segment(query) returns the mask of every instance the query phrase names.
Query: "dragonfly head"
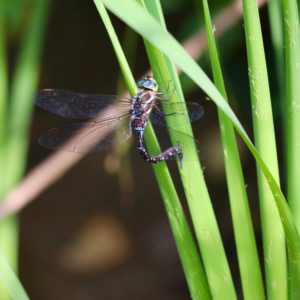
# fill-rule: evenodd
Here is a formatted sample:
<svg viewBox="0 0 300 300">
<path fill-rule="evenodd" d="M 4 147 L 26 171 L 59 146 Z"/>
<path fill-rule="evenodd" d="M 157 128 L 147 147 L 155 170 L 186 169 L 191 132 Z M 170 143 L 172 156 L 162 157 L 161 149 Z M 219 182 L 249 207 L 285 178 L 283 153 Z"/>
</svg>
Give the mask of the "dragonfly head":
<svg viewBox="0 0 300 300">
<path fill-rule="evenodd" d="M 149 76 L 145 76 L 142 80 L 137 83 L 137 85 L 139 89 L 143 89 L 150 90 L 156 92 L 158 91 L 158 85 L 155 79 L 154 78 Z"/>
</svg>

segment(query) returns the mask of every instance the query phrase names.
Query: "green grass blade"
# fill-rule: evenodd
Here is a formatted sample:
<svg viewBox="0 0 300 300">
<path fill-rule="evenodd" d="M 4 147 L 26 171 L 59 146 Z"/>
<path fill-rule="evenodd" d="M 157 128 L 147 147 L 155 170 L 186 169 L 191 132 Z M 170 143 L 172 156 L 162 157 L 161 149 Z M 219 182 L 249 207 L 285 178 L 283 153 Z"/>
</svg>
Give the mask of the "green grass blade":
<svg viewBox="0 0 300 300">
<path fill-rule="evenodd" d="M 184 98 L 182 89 L 178 74 L 176 70 L 175 64 L 166 56 L 164 56 L 164 60 L 167 66 L 168 71 L 173 82 L 177 89 L 176 88 L 176 92 L 178 99 L 178 101 L 181 102 L 185 101 Z M 145 0 L 145 4 L 147 8 L 147 9 L 155 18 L 161 25 L 167 31 L 165 21 L 163 14 L 161 5 L 159 0 Z M 192 134 L 191 130 L 189 134 Z"/>
<path fill-rule="evenodd" d="M 1 280 L 7 288 L 9 292 L 14 300 L 29 300 L 29 298 L 19 280 L 15 274 L 12 268 L 9 264 L 4 254 L 0 248 L 0 270 L 1 270 L 0 274 L 0 278 Z"/>
<path fill-rule="evenodd" d="M 193 162 L 185 162 L 183 159 L 183 167 L 180 169 L 181 177 L 188 203 L 200 249 L 208 280 L 210 284 L 212 299 L 234 299 L 236 297 L 230 271 L 218 227 L 207 189 L 204 179 L 200 164 Z M 150 43 L 145 41 L 146 48 L 152 69 L 155 76 L 159 82 L 166 82 L 171 79 L 167 66 L 168 62 L 178 92 L 173 95 L 172 102 L 183 102 L 184 100 L 179 80 L 173 63 L 168 59 L 166 60 L 160 51 Z M 146 1 L 147 4 L 150 3 L 149 9 L 154 12 L 154 16 L 160 16 L 160 9 L 158 1 Z M 190 123 L 186 122 L 187 126 L 182 126 L 180 130 L 189 134 L 192 134 Z M 204 237 L 203 228 L 211 234 L 211 240 Z M 185 151 L 184 155 L 190 156 L 198 153 L 188 153 Z M 168 126 L 175 125 L 168 122 Z M 224 282 L 224 277 L 228 279 Z M 167 89 L 164 86 L 162 90 Z M 214 243 L 210 242 L 214 239 Z"/>
<path fill-rule="evenodd" d="M 134 68 L 135 60 L 137 52 L 137 45 L 139 37 L 139 35 L 133 30 L 129 27 L 127 26 L 125 30 L 124 36 L 122 42 L 122 48 L 128 64 L 131 70 L 132 69 Z M 118 76 L 116 92 L 119 94 L 123 93 L 126 89 L 126 86 L 123 74 L 122 72 L 119 72 Z"/>
<path fill-rule="evenodd" d="M 9 133 L 6 174 L 6 185 L 7 189 L 11 189 L 22 176 L 25 168 L 28 142 L 28 135 L 33 109 L 33 104 L 30 97 L 37 87 L 39 74 L 41 53 L 42 52 L 43 38 L 47 21 L 48 11 L 50 0 L 37 0 L 32 22 L 22 44 L 12 81 L 11 97 L 11 110 L 8 125 Z"/>
<path fill-rule="evenodd" d="M 284 9 L 285 29 L 285 42 L 286 64 L 286 89 L 287 133 L 287 178 L 288 202 L 299 232 L 300 228 L 300 207 L 299 203 L 300 195 L 299 181 L 300 171 L 300 163 L 299 152 L 300 136 L 299 132 L 300 128 L 300 113 L 299 109 L 300 103 L 300 73 L 299 66 L 300 50 L 299 21 L 297 2 L 292 0 L 283 0 Z M 296 299 L 300 296 L 299 279 L 295 273 L 294 263 L 291 259 L 289 262 L 289 299 Z"/>
<path fill-rule="evenodd" d="M 283 9 L 281 0 L 272 0 L 268 2 L 268 14 L 270 22 L 270 27 L 272 43 L 274 50 L 274 62 L 276 70 L 277 81 L 279 94 L 281 103 L 285 104 L 285 73 L 284 70 L 285 70 L 284 53 L 285 52 L 284 47 L 284 27 L 282 17 Z M 285 106 L 283 104 L 281 108 L 285 110 Z"/>
<path fill-rule="evenodd" d="M 282 134 L 284 157 L 285 167 L 287 160 L 287 134 L 286 136 L 287 128 L 287 117 L 286 112 L 287 112 L 285 96 L 285 63 L 284 58 L 285 54 L 284 43 L 284 21 L 282 17 L 283 11 L 283 4 L 281 0 L 272 0 L 268 2 L 268 14 L 270 25 L 271 38 L 273 47 L 275 69 L 276 73 L 278 90 L 280 105 L 280 120 L 283 134 Z M 286 166 L 284 170 L 284 176 L 281 177 L 286 178 Z M 285 186 L 286 182 L 283 183 Z"/>
<path fill-rule="evenodd" d="M 108 33 L 110 38 L 119 62 L 127 87 L 129 91 L 130 95 L 135 95 L 137 92 L 137 88 L 135 82 L 128 64 L 121 46 L 117 36 L 115 32 L 109 17 L 105 8 L 102 2 L 100 0 L 98 1 L 94 1 L 100 15 Z"/>
<path fill-rule="evenodd" d="M 159 0 L 144 0 L 146 8 L 151 14 L 161 25 L 165 30 L 167 30 L 165 21 L 161 5 Z"/>
<path fill-rule="evenodd" d="M 245 27 L 248 63 L 250 86 L 255 145 L 262 158 L 272 173 L 277 183 L 279 184 L 279 176 L 276 145 L 269 86 L 263 43 L 257 4 L 256 0 L 243 0 L 244 21 Z M 270 191 L 268 183 L 263 174 L 260 168 L 257 169 L 262 226 L 264 255 L 267 293 L 269 298 L 281 300 L 287 299 L 287 279 L 286 250 L 283 230 L 274 198 Z"/>
<path fill-rule="evenodd" d="M 203 71 L 174 38 L 162 28 L 155 18 L 141 8 L 140 5 L 131 0 L 104 0 L 103 3 L 115 14 L 121 19 L 163 52 L 167 56 L 171 59 L 201 88 L 205 91 L 216 104 L 232 121 L 237 131 L 241 136 L 256 160 L 266 178 L 276 203 L 285 232 L 289 256 L 290 260 L 294 261 L 294 267 L 300 283 L 300 266 L 299 262 L 300 244 L 300 239 L 291 213 L 278 184 L 265 163 L 259 154 L 239 121 L 223 97 Z"/>
<path fill-rule="evenodd" d="M 220 269 L 229 276 L 229 284 L 222 289 L 222 283 L 219 284 L 219 288 L 225 295 L 232 294 L 227 291 L 230 287 L 230 281 L 231 277 L 218 229 L 214 217 L 208 193 L 205 184 L 200 166 L 196 163 L 189 163 L 184 161 L 182 173 L 186 175 L 182 179 L 196 233 L 200 245 L 203 261 L 205 266 L 205 270 L 209 280 L 219 283 L 220 278 L 219 274 L 216 270 Z M 145 41 L 145 45 L 153 73 L 157 81 L 162 83 L 162 87 L 161 91 L 165 91 L 164 84 L 171 79 L 162 54 L 158 49 Z M 187 279 L 193 298 L 198 299 L 205 299 L 204 295 L 195 294 L 202 284 L 201 288 L 205 293 L 208 300 L 209 292 L 205 274 L 201 267 L 201 277 L 197 279 L 191 275 L 195 272 L 187 267 L 184 268 Z M 154 165 L 154 170 L 162 193 L 170 192 L 166 187 L 163 179 L 166 175 L 162 171 L 161 163 L 158 165 Z M 203 232 L 198 228 L 203 228 L 204 222 L 206 227 L 211 228 L 212 236 L 219 237 L 219 243 L 211 244 L 208 240 L 203 238 Z M 208 253 L 224 258 L 224 262 L 220 259 L 218 266 L 207 263 L 211 258 Z M 150 146 L 148 151 L 154 155 L 161 153 L 159 148 L 152 149 Z M 167 209 L 168 213 L 175 222 L 174 215 L 174 210 Z M 201 203 L 199 197 L 195 196 L 195 187 L 197 188 L 196 192 L 201 193 Z M 191 168 L 188 166 L 192 166 L 196 171 L 191 171 L 190 176 L 188 176 Z M 176 103 L 176 93 L 171 99 Z M 168 201 L 168 197 L 164 197 L 164 202 Z M 214 298 L 214 291 L 211 290 L 213 300 Z M 184 253 L 184 247 L 180 252 Z M 202 227 L 198 226 L 200 222 Z M 166 207 L 169 203 L 165 203 Z M 181 255 L 181 259 L 185 257 Z M 233 290 L 233 285 L 230 289 Z M 184 153 L 187 154 L 192 155 L 189 153 Z M 175 186 L 174 191 L 175 194 Z"/>
<path fill-rule="evenodd" d="M 211 299 L 207 281 L 198 253 L 191 234 L 182 208 L 177 194 L 170 175 L 165 163 L 161 163 L 154 167 L 155 174 L 157 178 L 159 186 L 168 216 L 179 253 L 193 299 Z M 131 96 L 136 95 L 136 86 L 133 80 L 128 83 L 128 78 L 133 78 L 124 55 L 116 34 L 103 5 L 100 0 L 96 0 L 94 1 L 99 12 L 105 23 L 106 28 L 109 34 L 115 49 L 123 73 L 126 72 L 125 80 L 127 85 L 134 84 L 131 88 Z M 153 141 L 156 137 L 152 134 Z M 146 130 L 150 130 L 149 125 Z M 154 150 L 158 151 L 158 147 Z"/>
<path fill-rule="evenodd" d="M 3 142 L 4 132 L 5 117 L 7 100 L 8 80 L 8 69 L 7 62 L 6 47 L 6 43 L 5 26 L 4 21 L 5 21 L 2 2 L 4 0 L 0 0 L 0 88 L 0 140 L 0 144 L 1 146 Z"/>
<path fill-rule="evenodd" d="M 205 272 L 202 265 L 195 245 L 192 237 L 180 202 L 165 162 L 162 162 L 157 165 L 153 165 L 154 170 L 162 196 L 166 210 L 171 226 L 176 243 L 180 258 L 184 271 L 191 294 L 192 299 L 198 300 L 207 299 L 211 299 L 210 292 Z M 146 131 L 153 131 L 152 138 L 155 143 L 158 144 L 150 122 L 146 127 Z M 159 146 L 153 148 L 148 146 L 149 150 L 155 153 L 161 153 Z M 154 145 L 154 142 L 150 143 Z"/>
<path fill-rule="evenodd" d="M 219 119 L 224 155 L 225 165 L 232 217 L 233 221 L 236 244 L 241 277 L 242 281 L 244 300 L 260 299 L 265 299 L 264 290 L 255 239 L 248 202 L 243 174 L 233 127 L 229 118 L 218 108 Z M 212 67 L 214 80 L 216 86 L 227 101 L 226 92 L 217 50 L 216 44 L 214 39 L 207 0 L 203 0 L 204 12 L 206 26 Z"/>
<path fill-rule="evenodd" d="M 300 71 L 298 66 L 298 62 L 300 57 L 300 39 L 298 26 L 299 22 L 297 3 L 296 1 L 288 0 L 284 1 L 285 35 L 286 69 L 287 108 L 288 114 L 287 132 L 288 138 L 288 200 L 290 208 L 295 220 L 299 232 L 300 228 L 300 207 L 299 203 L 300 195 L 300 188 L 299 184 L 300 172 L 300 162 L 299 151 L 300 137 L 299 133 L 300 123 L 300 113 L 299 109 L 300 101 Z"/>
<path fill-rule="evenodd" d="M 8 94 L 8 71 L 7 60 L 8 60 L 6 52 L 5 18 L 4 14 L 3 5 L 4 0 L 0 0 L 0 182 L 3 182 L 4 176 L 4 167 L 3 169 L 4 163 L 4 137 L 6 117 L 6 111 Z M 0 186 L 0 197 L 2 199 L 4 192 Z"/>
</svg>

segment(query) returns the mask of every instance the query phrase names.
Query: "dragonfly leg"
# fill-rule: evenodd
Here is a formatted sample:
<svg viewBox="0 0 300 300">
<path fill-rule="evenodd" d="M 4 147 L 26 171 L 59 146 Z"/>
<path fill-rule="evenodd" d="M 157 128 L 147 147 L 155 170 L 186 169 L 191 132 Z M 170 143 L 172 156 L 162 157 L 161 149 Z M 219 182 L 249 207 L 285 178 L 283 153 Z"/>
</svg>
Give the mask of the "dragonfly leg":
<svg viewBox="0 0 300 300">
<path fill-rule="evenodd" d="M 182 164 L 183 150 L 181 146 L 179 145 L 172 147 L 167 150 L 156 156 L 152 156 L 148 154 L 144 146 L 144 143 L 141 141 L 139 141 L 137 149 L 138 149 L 140 154 L 141 154 L 145 161 L 153 163 L 157 163 L 156 164 L 166 160 L 171 156 L 176 155 L 177 153 L 180 166 L 182 169 Z"/>
<path fill-rule="evenodd" d="M 170 101 L 174 94 L 176 90 L 176 86 L 174 84 L 174 89 L 170 97 L 171 98 L 165 99 L 160 97 L 156 97 L 154 98 L 164 101 L 168 101 L 166 102 Z M 168 83 L 168 87 L 166 92 L 155 93 L 157 94 L 155 95 L 164 95 L 169 93 L 170 80 Z"/>
<path fill-rule="evenodd" d="M 169 90 L 170 82 L 174 80 L 173 79 L 169 81 L 168 80 L 168 84 L 167 91 L 165 92 L 157 92 L 157 94 L 168 94 Z"/>
</svg>

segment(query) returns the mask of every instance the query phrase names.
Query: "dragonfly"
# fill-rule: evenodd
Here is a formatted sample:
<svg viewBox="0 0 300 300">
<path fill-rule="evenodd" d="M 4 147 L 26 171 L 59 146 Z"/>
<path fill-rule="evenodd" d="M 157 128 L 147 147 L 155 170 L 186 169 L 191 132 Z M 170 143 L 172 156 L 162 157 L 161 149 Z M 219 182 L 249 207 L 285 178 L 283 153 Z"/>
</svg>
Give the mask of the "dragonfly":
<svg viewBox="0 0 300 300">
<path fill-rule="evenodd" d="M 175 85 L 171 96 L 167 99 L 160 97 L 169 93 L 170 81 L 166 92 L 158 92 L 158 84 L 152 76 L 146 76 L 141 80 L 137 82 L 137 87 L 142 90 L 132 98 L 101 94 L 100 95 L 82 94 L 56 89 L 43 89 L 36 92 L 33 97 L 33 103 L 46 110 L 64 117 L 75 119 L 85 119 L 85 122 L 67 124 L 51 129 L 43 134 L 39 139 L 39 143 L 47 148 L 79 153 L 90 153 L 102 151 L 118 146 L 127 141 L 135 130 L 138 138 L 137 149 L 145 161 L 153 163 L 159 163 L 169 159 L 178 160 L 181 167 L 185 147 L 194 146 L 200 148 L 200 142 L 193 137 L 178 130 L 167 127 L 168 120 L 172 120 L 175 116 L 182 115 L 185 109 L 188 113 L 190 123 L 197 120 L 203 115 L 203 109 L 201 105 L 191 102 L 170 103 L 176 90 Z M 146 130 L 149 119 L 154 128 L 162 151 L 159 155 L 150 155 L 146 146 L 153 142 Z M 186 122 L 184 118 L 176 119 L 176 126 Z"/>
</svg>

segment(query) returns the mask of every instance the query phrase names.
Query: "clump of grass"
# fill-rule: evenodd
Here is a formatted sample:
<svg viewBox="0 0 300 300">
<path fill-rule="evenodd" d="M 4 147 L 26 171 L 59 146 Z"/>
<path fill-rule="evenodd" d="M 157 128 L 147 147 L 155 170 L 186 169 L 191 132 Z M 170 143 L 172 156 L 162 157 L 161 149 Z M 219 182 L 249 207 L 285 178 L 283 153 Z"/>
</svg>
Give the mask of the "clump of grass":
<svg viewBox="0 0 300 300">
<path fill-rule="evenodd" d="M 163 55 L 177 64 L 199 87 L 203 89 L 218 106 L 221 130 L 227 129 L 226 134 L 222 134 L 226 161 L 229 152 L 234 155 L 231 161 L 235 166 L 226 162 L 226 169 L 240 265 L 245 298 L 250 299 L 257 297 L 263 299 L 264 295 L 257 254 L 241 170 L 230 122 L 241 136 L 256 160 L 258 167 L 258 181 L 262 214 L 264 245 L 264 253 L 268 267 L 266 273 L 266 284 L 268 295 L 273 299 L 287 299 L 286 283 L 287 279 L 285 246 L 284 241 L 284 231 L 289 252 L 289 260 L 294 262 L 293 267 L 293 278 L 289 283 L 293 288 L 294 293 L 298 292 L 297 282 L 300 274 L 299 260 L 300 240 L 291 212 L 280 189 L 274 131 L 268 80 L 264 54 L 263 45 L 256 1 L 243 1 L 245 18 L 246 36 L 249 67 L 249 77 L 254 117 L 255 147 L 224 98 L 226 96 L 221 72 L 212 35 L 210 35 L 210 50 L 212 54 L 212 62 L 214 66 L 214 77 L 218 90 L 212 83 L 197 64 L 190 58 L 175 39 L 166 32 L 164 27 L 156 21 L 154 17 L 135 3 L 129 0 L 118 0 L 110 1 L 104 0 L 103 3 L 115 14 L 145 38 L 148 55 L 154 69 L 154 73 L 157 78 L 164 75 L 164 81 L 170 78 L 163 66 L 156 61 L 152 54 L 159 49 Z M 222 253 L 223 249 L 214 215 L 210 213 L 211 209 L 209 198 L 202 175 L 199 171 L 198 164 L 187 165 L 185 170 L 180 171 L 185 189 L 207 277 L 210 284 L 210 291 L 213 299 L 236 299 L 230 273 L 227 273 L 228 264 L 226 258 Z M 211 30 L 207 4 L 204 0 L 207 27 Z M 242 230 L 245 219 L 238 217 L 242 210 L 247 221 L 246 230 Z M 157 5 L 157 1 L 152 1 L 150 8 Z M 245 275 L 251 270 L 251 280 Z M 158 178 L 159 186 L 163 182 L 163 178 Z M 155 16 L 161 16 L 159 9 Z M 147 49 L 152 47 L 157 47 L 152 51 Z M 237 182 L 238 186 L 234 186 L 231 182 Z M 208 246 L 208 241 L 212 244 L 212 248 Z M 245 255 L 246 247 L 249 255 Z M 239 197 L 244 200 L 239 202 Z"/>
</svg>

